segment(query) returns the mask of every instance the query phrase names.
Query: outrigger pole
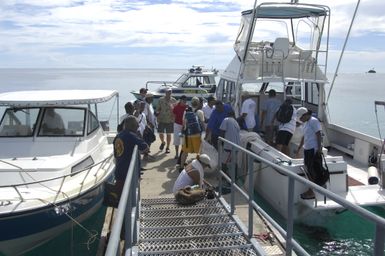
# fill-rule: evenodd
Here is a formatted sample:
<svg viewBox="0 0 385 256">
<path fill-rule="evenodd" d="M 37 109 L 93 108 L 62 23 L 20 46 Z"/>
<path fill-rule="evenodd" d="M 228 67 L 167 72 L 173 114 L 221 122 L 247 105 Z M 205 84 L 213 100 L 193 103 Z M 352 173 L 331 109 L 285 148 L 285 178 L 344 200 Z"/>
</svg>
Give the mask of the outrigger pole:
<svg viewBox="0 0 385 256">
<path fill-rule="evenodd" d="M 342 60 L 343 55 L 348 41 L 352 27 L 353 24 L 355 19 L 360 2 L 360 0 L 358 0 L 353 16 L 348 32 L 346 36 L 345 40 L 340 56 L 335 72 L 333 78 L 330 89 L 329 88 L 328 96 L 326 101 L 326 105 L 327 105 L 335 82 L 335 80 L 337 76 L 340 64 Z"/>
</svg>

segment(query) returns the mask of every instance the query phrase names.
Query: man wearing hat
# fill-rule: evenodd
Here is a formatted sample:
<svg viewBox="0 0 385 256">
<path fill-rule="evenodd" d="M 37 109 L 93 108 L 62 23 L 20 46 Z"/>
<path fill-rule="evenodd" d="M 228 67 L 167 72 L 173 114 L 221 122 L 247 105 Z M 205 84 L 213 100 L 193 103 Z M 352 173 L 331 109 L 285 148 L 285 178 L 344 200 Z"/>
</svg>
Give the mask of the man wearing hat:
<svg viewBox="0 0 385 256">
<path fill-rule="evenodd" d="M 179 175 L 177 179 L 174 184 L 173 191 L 174 195 L 181 189 L 185 188 L 187 186 L 192 186 L 197 185 L 201 188 L 203 188 L 204 180 L 204 169 L 207 168 L 211 168 L 210 160 L 211 162 L 211 160 L 209 156 L 205 154 L 200 154 L 202 155 L 197 155 L 196 159 L 194 159 L 191 163 L 187 165 Z"/>
<path fill-rule="evenodd" d="M 256 102 L 251 98 L 249 93 L 248 91 L 244 91 L 242 94 L 244 100 L 241 107 L 241 116 L 245 121 L 246 129 L 249 131 L 253 131 L 254 128 L 256 124 L 255 116 L 256 108 Z"/>
<path fill-rule="evenodd" d="M 304 163 L 306 167 L 307 171 L 310 180 L 314 181 L 314 177 L 311 177 L 317 174 L 311 175 L 313 169 L 312 169 L 314 158 L 317 154 L 322 154 L 321 133 L 322 130 L 321 125 L 318 119 L 312 116 L 312 112 L 304 107 L 302 107 L 297 110 L 297 119 L 305 124 L 303 126 L 303 131 L 304 135 L 301 141 L 297 151 L 297 156 L 303 145 L 304 151 Z M 313 199 L 315 196 L 313 190 L 309 188 L 307 191 L 301 194 L 301 199 Z"/>
</svg>

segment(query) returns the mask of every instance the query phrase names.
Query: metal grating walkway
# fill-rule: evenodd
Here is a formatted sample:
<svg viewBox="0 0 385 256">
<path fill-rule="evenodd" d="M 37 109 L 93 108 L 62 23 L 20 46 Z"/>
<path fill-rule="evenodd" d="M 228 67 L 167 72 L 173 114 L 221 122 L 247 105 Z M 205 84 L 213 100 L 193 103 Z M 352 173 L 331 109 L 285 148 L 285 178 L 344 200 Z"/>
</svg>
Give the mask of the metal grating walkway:
<svg viewBox="0 0 385 256">
<path fill-rule="evenodd" d="M 161 198 L 157 199 L 141 199 L 138 250 L 138 255 L 192 255 L 196 256 L 223 255 L 258 255 L 252 244 L 248 240 L 239 227 L 236 222 L 228 213 L 224 206 L 216 199 L 208 200 L 206 199 L 194 205 L 188 206 L 178 205 L 174 198 Z"/>
</svg>

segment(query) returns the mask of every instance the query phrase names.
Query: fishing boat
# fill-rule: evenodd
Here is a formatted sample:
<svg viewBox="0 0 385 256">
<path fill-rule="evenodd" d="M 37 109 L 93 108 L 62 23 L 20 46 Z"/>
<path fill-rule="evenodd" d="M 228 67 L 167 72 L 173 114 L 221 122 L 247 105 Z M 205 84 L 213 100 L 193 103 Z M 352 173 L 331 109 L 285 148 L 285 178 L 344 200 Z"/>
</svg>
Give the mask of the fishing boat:
<svg viewBox="0 0 385 256">
<path fill-rule="evenodd" d="M 118 91 L 102 90 L 53 90 L 51 91 L 25 91 L 9 92 L 0 94 L 0 105 L 5 108 L 0 124 L 0 231 L 0 255 L 19 255 L 50 240 L 77 223 L 85 220 L 98 210 L 102 203 L 104 188 L 103 184 L 112 177 L 114 167 L 112 146 L 109 142 L 106 121 L 99 121 L 98 104 L 118 98 Z"/>
<path fill-rule="evenodd" d="M 267 92 L 271 89 L 277 90 L 277 98 L 283 101 L 289 97 L 296 108 L 305 107 L 313 112 L 313 115 L 321 121 L 322 130 L 323 150 L 330 174 L 330 180 L 326 184 L 328 190 L 357 205 L 364 206 L 385 205 L 385 187 L 384 160 L 381 156 L 383 149 L 383 140 L 331 123 L 328 118 L 328 101 L 331 89 L 327 95 L 325 86 L 330 83 L 326 76 L 328 58 L 330 22 L 330 8 L 324 5 L 300 3 L 293 1 L 289 3 L 267 2 L 255 5 L 253 9 L 242 12 L 242 17 L 239 32 L 234 44 L 235 56 L 221 75 L 216 94 L 217 98 L 232 105 L 238 116 L 241 107 L 243 91 L 248 91 L 257 106 L 257 113 L 261 113 L 261 107 L 268 98 Z M 253 163 L 255 190 L 284 217 L 288 217 L 288 194 L 289 184 L 287 176 L 274 168 L 263 163 Z M 278 164 L 303 177 L 305 168 L 302 158 L 295 157 L 293 153 L 289 155 L 284 154 L 268 144 L 260 136 L 252 136 L 247 132 L 241 134 L 242 145 L 269 162 Z M 299 195 L 308 189 L 305 185 L 295 182 L 294 216 L 297 220 L 316 219 L 320 216 L 329 216 L 344 210 L 340 205 L 317 194 L 314 199 L 304 200 Z M 246 172 L 245 161 L 238 160 L 240 175 L 244 177 Z M 299 141 L 292 140 L 289 146 L 293 149 L 298 149 Z"/>
<path fill-rule="evenodd" d="M 167 89 L 172 88 L 172 96 L 178 100 L 182 95 L 186 95 L 188 102 L 194 97 L 200 97 L 207 98 L 214 95 L 216 88 L 216 81 L 215 79 L 218 74 L 218 70 L 214 69 L 206 69 L 202 66 L 194 65 L 179 77 L 176 81 L 147 81 L 146 84 L 147 93 L 153 94 L 154 102 L 153 100 L 153 105 L 155 108 L 160 97 L 164 96 Z M 138 99 L 142 99 L 139 92 L 132 91 L 131 93 Z"/>
</svg>

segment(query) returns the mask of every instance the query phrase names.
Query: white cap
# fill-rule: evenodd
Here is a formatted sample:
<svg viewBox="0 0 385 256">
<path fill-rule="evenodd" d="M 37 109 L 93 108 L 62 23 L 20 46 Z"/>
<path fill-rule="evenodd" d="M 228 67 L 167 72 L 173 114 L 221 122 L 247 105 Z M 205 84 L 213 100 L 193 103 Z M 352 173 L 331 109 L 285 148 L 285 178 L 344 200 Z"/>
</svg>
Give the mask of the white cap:
<svg viewBox="0 0 385 256">
<path fill-rule="evenodd" d="M 211 163 L 210 157 L 206 154 L 202 154 L 200 155 L 199 156 L 199 161 L 211 167 L 210 161 Z"/>
<path fill-rule="evenodd" d="M 164 91 L 168 92 L 172 92 L 172 88 L 170 87 L 169 87 Z"/>
<path fill-rule="evenodd" d="M 297 109 L 297 119 L 299 120 L 304 114 L 308 113 L 308 109 L 304 107 L 301 107 Z"/>
</svg>

